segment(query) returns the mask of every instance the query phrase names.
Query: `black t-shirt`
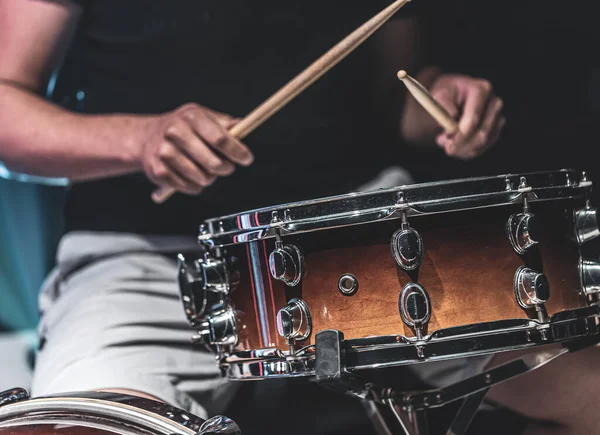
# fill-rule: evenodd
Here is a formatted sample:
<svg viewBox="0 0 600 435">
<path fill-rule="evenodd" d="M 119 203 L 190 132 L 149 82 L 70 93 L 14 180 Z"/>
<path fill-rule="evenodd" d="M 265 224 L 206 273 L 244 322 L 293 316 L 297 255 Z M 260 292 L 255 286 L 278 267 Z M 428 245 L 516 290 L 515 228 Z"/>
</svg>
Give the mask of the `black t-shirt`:
<svg viewBox="0 0 600 435">
<path fill-rule="evenodd" d="M 81 0 L 84 11 L 79 33 L 59 77 L 58 88 L 69 91 L 57 94 L 57 100 L 65 102 L 78 96 L 77 109 L 87 113 L 163 113 L 188 102 L 194 102 L 239 117 L 244 116 L 344 37 L 384 7 L 389 2 L 368 0 L 313 0 L 291 1 L 263 0 Z M 198 197 L 177 194 L 162 205 L 153 204 L 150 194 L 156 188 L 141 174 L 73 184 L 68 190 L 66 208 L 66 230 L 112 231 L 194 235 L 203 219 L 265 206 L 347 192 L 355 188 L 390 162 L 385 153 L 386 148 L 398 145 L 390 127 L 382 125 L 380 113 L 385 109 L 373 97 L 376 64 L 372 48 L 368 41 L 252 134 L 244 141 L 255 153 L 255 162 L 250 168 L 238 168 L 234 175 L 220 179 Z M 396 15 L 406 16 L 412 12 L 410 3 Z"/>
</svg>

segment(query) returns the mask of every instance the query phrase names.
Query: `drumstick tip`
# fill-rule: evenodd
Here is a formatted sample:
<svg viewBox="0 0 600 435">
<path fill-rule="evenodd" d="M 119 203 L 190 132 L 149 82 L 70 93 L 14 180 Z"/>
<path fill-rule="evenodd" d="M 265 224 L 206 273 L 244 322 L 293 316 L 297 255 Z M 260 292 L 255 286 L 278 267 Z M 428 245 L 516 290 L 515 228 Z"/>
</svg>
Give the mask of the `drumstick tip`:
<svg viewBox="0 0 600 435">
<path fill-rule="evenodd" d="M 404 70 L 400 70 L 397 75 L 400 80 L 404 80 L 408 75 L 406 71 Z"/>
</svg>

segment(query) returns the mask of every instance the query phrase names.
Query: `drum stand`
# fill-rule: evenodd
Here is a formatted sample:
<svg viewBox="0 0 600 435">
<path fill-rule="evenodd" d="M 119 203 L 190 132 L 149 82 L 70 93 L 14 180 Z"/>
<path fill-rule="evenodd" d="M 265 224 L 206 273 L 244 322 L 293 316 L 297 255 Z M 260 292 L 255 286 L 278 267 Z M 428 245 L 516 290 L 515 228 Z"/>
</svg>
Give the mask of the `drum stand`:
<svg viewBox="0 0 600 435">
<path fill-rule="evenodd" d="M 598 335 L 563 342 L 559 349 L 544 350 L 524 356 L 443 388 L 425 391 L 401 392 L 365 381 L 345 369 L 344 357 L 344 339 L 341 331 L 321 331 L 316 336 L 316 381 L 324 387 L 362 399 L 370 417 L 380 435 L 391 435 L 402 433 L 409 435 L 430 435 L 425 414 L 426 410 L 441 407 L 459 400 L 463 402 L 445 435 L 464 435 L 491 387 L 507 380 L 534 370 L 569 352 L 573 352 L 597 344 L 600 340 Z M 379 411 L 378 405 L 385 405 L 391 410 L 402 432 L 395 431 Z"/>
</svg>

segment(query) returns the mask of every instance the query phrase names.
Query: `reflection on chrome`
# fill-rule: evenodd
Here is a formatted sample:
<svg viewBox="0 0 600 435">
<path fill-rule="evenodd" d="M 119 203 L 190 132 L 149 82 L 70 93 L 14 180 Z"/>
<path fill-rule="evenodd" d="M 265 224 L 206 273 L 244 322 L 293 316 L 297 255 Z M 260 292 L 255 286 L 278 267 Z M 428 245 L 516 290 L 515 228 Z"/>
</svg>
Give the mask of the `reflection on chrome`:
<svg viewBox="0 0 600 435">
<path fill-rule="evenodd" d="M 524 349 L 546 344 L 559 343 L 600 334 L 600 306 L 592 305 L 588 307 L 562 311 L 545 321 L 524 319 L 514 319 L 449 328 L 436 331 L 420 339 L 394 335 L 345 340 L 344 344 L 346 369 L 351 372 L 369 369 L 389 367 L 475 356 L 513 350 Z M 291 355 L 278 349 L 264 349 L 230 354 L 220 361 L 225 374 L 230 380 L 238 381 L 278 378 L 315 376 L 316 351 L 315 346 L 311 345 L 298 350 Z"/>
<path fill-rule="evenodd" d="M 526 195 L 529 202 L 576 198 L 585 198 L 592 186 L 579 171 L 564 170 L 524 174 L 514 174 L 408 185 L 387 189 L 342 195 L 265 208 L 207 220 L 208 233 L 201 238 L 213 246 L 225 246 L 270 238 L 345 226 L 369 223 L 389 219 L 400 219 L 405 212 L 407 217 L 495 206 L 510 205 L 523 201 Z M 512 189 L 526 176 L 527 188 Z M 273 223 L 273 213 L 284 214 L 286 218 Z M 398 207 L 399 194 L 404 200 L 403 207 Z"/>
</svg>

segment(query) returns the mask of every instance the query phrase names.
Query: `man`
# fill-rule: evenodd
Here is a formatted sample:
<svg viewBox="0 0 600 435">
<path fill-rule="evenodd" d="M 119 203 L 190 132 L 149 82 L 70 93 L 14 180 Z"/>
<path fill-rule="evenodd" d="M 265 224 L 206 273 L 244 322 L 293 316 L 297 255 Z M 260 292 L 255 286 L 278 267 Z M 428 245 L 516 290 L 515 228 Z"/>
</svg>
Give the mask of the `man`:
<svg viewBox="0 0 600 435">
<path fill-rule="evenodd" d="M 410 5 L 400 11 L 395 20 L 242 143 L 226 132 L 236 121 L 384 5 L 371 2 L 304 1 L 300 2 L 255 1 L 89 0 L 2 0 L 0 7 L 0 159 L 12 169 L 38 175 L 72 179 L 65 210 L 66 228 L 58 253 L 57 267 L 46 283 L 41 300 L 40 346 L 32 394 L 37 395 L 78 390 L 114 390 L 158 398 L 202 416 L 223 411 L 233 394 L 220 378 L 212 356 L 191 347 L 178 296 L 174 254 L 198 249 L 194 240 L 198 225 L 205 218 L 246 209 L 349 191 L 373 177 L 404 142 L 422 145 L 437 143 L 450 156 L 468 160 L 494 145 L 503 128 L 502 103 L 486 80 L 441 72 L 438 68 L 425 67 L 418 35 L 418 21 Z M 410 98 L 406 98 L 394 74 L 401 68 L 411 71 L 459 121 L 460 132 L 453 136 L 441 133 L 438 125 Z M 44 100 L 39 95 L 58 64 L 72 86 L 65 95 L 65 106 L 71 105 L 78 113 Z M 162 205 L 154 204 L 150 194 L 158 187 L 174 187 L 179 193 Z"/>
</svg>

